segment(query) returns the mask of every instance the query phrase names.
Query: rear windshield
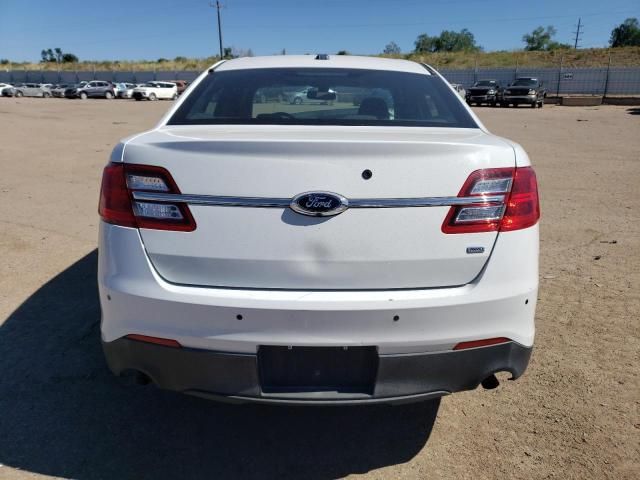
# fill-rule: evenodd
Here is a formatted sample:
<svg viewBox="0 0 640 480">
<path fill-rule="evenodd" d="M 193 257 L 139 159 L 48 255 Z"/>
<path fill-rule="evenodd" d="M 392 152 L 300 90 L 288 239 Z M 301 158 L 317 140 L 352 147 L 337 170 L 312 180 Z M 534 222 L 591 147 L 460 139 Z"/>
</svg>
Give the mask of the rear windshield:
<svg viewBox="0 0 640 480">
<path fill-rule="evenodd" d="M 221 124 L 266 124 L 404 126 L 478 128 L 476 124 L 457 97 L 439 77 L 423 74 L 362 69 L 288 68 L 249 69 L 215 72 L 208 75 L 185 100 L 167 123 L 173 125 Z"/>
</svg>

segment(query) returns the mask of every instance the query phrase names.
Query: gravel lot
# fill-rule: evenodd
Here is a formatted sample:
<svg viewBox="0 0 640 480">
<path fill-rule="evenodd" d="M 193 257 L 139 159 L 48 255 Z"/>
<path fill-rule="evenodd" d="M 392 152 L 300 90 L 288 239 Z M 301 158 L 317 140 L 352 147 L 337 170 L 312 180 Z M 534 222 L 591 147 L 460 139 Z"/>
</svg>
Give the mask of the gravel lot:
<svg viewBox="0 0 640 480">
<path fill-rule="evenodd" d="M 97 203 L 100 173 L 116 140 L 151 126 L 170 105 L 165 102 L 39 100 L 0 98 L 0 433 L 0 479 L 18 479 L 44 476 L 82 479 L 147 478 L 303 477 L 320 479 L 365 474 L 373 478 L 640 478 L 640 109 L 630 107 L 475 109 L 491 130 L 524 144 L 537 169 L 542 197 L 541 289 L 538 306 L 536 350 L 527 373 L 518 382 L 504 382 L 498 390 L 466 392 L 432 403 L 395 407 L 322 408 L 318 409 L 223 405 L 146 387 L 121 387 L 106 369 L 100 351 L 96 271 Z"/>
</svg>

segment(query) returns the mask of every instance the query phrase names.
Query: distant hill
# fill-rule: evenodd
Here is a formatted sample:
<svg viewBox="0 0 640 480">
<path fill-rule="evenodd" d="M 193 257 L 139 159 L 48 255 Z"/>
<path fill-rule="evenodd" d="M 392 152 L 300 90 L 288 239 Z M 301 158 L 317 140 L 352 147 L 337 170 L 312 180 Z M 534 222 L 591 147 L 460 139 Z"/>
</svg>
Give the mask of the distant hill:
<svg viewBox="0 0 640 480">
<path fill-rule="evenodd" d="M 600 49 L 558 50 L 550 52 L 508 51 L 484 52 L 461 52 L 422 54 L 406 54 L 391 56 L 397 58 L 404 58 L 427 63 L 438 69 L 462 69 L 473 68 L 477 64 L 478 68 L 493 68 L 497 67 L 512 68 L 517 64 L 522 67 L 557 67 L 562 59 L 563 65 L 567 67 L 605 67 L 611 54 L 612 61 L 611 65 L 616 67 L 631 66 L 640 66 L 640 47 L 624 47 L 612 49 Z M 212 57 L 197 59 L 179 57 L 174 60 L 152 61 L 84 61 L 77 63 L 12 63 L 0 65 L 0 69 L 31 70 L 102 71 L 106 70 L 123 71 L 151 71 L 155 70 L 174 71 L 192 70 L 201 71 L 217 61 L 218 57 Z"/>
</svg>

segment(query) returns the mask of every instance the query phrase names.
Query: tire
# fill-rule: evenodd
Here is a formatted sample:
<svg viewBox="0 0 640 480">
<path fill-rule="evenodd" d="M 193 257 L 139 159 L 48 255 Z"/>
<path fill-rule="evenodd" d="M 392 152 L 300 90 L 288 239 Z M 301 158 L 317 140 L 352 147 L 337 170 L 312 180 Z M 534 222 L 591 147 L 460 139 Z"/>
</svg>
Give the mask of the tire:
<svg viewBox="0 0 640 480">
<path fill-rule="evenodd" d="M 23 93 L 20 91 L 16 91 L 14 95 L 14 96 L 18 98 L 23 97 Z"/>
<path fill-rule="evenodd" d="M 105 98 L 110 100 L 111 99 L 115 98 L 114 97 L 113 93 L 110 91 L 106 91 L 105 94 Z"/>
<path fill-rule="evenodd" d="M 539 108 L 543 108 L 544 104 L 544 97 L 543 99 L 539 101 L 538 106 Z"/>
<path fill-rule="evenodd" d="M 136 100 L 134 101 L 141 101 L 142 99 L 141 97 L 137 96 L 133 98 Z"/>
<path fill-rule="evenodd" d="M 175 100 L 174 101 L 178 98 L 178 94 L 177 93 L 175 94 L 171 97 L 171 100 Z"/>
<path fill-rule="evenodd" d="M 302 103 L 302 98 L 298 97 L 295 97 L 293 101 L 293 104 L 297 105 L 301 105 Z"/>
<path fill-rule="evenodd" d="M 500 105 L 502 108 L 508 108 L 509 106 L 509 104 L 504 102 L 501 102 Z"/>
<path fill-rule="evenodd" d="M 87 93 L 85 92 L 80 92 L 79 97 L 82 100 L 86 100 L 88 97 Z"/>
<path fill-rule="evenodd" d="M 497 106 L 497 102 L 495 101 L 494 101 L 490 103 L 491 107 L 495 108 Z"/>
<path fill-rule="evenodd" d="M 51 94 L 47 92 L 43 92 L 43 98 L 47 98 L 51 97 Z"/>
<path fill-rule="evenodd" d="M 536 108 L 538 106 L 538 102 L 537 101 L 531 104 L 531 108 Z"/>
<path fill-rule="evenodd" d="M 156 101 L 157 99 L 157 95 L 156 97 L 155 93 L 150 93 L 148 97 L 149 100 L 152 101 Z"/>
</svg>

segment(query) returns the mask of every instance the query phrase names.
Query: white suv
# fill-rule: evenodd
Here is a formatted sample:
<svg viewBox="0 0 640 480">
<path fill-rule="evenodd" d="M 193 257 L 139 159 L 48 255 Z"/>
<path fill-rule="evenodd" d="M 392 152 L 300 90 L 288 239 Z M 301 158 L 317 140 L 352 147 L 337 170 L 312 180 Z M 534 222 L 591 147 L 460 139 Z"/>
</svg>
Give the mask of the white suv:
<svg viewBox="0 0 640 480">
<path fill-rule="evenodd" d="M 155 81 L 151 82 L 147 82 L 144 86 L 135 87 L 132 92 L 132 97 L 137 101 L 145 99 L 153 101 L 161 99 L 170 100 L 174 100 L 178 98 L 177 84 L 169 82 L 160 82 Z"/>
<path fill-rule="evenodd" d="M 276 56 L 235 59 L 218 63 L 203 74 L 154 129 L 121 141 L 104 171 L 100 202 L 99 279 L 103 346 L 109 366 L 118 376 L 132 373 L 163 388 L 228 400 L 299 404 L 393 402 L 433 398 L 457 391 L 497 386 L 495 372 L 508 371 L 517 379 L 525 370 L 532 350 L 538 282 L 538 199 L 536 176 L 521 146 L 490 134 L 447 82 L 431 67 L 404 60 L 347 56 Z M 292 91 L 311 85 L 313 99 L 325 99 L 325 105 L 284 105 L 277 90 Z"/>
</svg>

